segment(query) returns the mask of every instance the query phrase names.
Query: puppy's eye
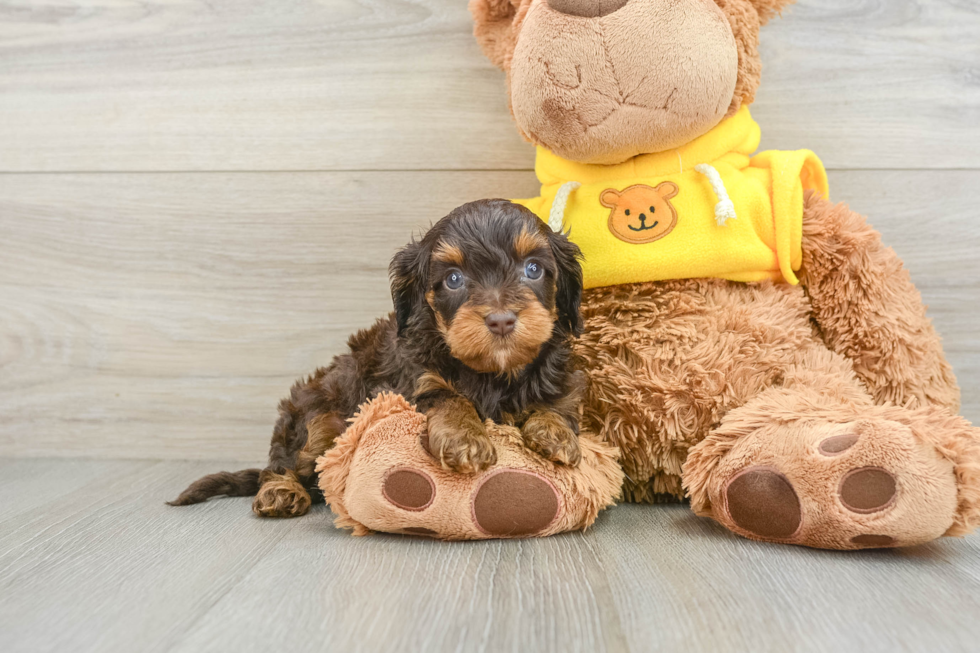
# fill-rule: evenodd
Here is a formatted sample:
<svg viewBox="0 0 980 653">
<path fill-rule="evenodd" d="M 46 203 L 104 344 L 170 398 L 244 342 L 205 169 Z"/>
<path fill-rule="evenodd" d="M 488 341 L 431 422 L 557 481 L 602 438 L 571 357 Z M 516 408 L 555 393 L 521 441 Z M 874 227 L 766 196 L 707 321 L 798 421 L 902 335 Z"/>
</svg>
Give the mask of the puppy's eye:
<svg viewBox="0 0 980 653">
<path fill-rule="evenodd" d="M 535 280 L 540 279 L 544 271 L 538 262 L 534 261 L 528 261 L 525 265 L 524 274 L 528 279 Z"/>
<path fill-rule="evenodd" d="M 628 216 L 630 216 L 630 212 L 631 213 L 629 209 L 626 209 L 625 211 L 625 215 Z"/>
<path fill-rule="evenodd" d="M 655 213 L 655 209 L 656 210 L 654 206 L 651 206 L 650 208 L 650 212 L 653 213 Z"/>
<path fill-rule="evenodd" d="M 462 273 L 457 270 L 453 270 L 447 276 L 445 282 L 446 287 L 452 290 L 460 289 L 464 283 L 464 278 Z"/>
</svg>

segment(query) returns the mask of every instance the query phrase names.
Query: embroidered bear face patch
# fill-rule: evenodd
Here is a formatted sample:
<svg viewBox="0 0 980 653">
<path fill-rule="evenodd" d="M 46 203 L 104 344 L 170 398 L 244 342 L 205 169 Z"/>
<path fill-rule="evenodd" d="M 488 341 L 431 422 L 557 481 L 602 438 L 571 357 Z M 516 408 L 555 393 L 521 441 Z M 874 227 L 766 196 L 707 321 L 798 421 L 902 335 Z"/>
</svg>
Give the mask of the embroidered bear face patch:
<svg viewBox="0 0 980 653">
<path fill-rule="evenodd" d="M 669 200 L 676 196 L 680 190 L 674 182 L 663 182 L 654 188 L 646 185 L 633 185 L 621 191 L 610 189 L 603 191 L 600 197 L 601 204 L 611 210 L 608 222 L 608 227 L 612 234 L 623 241 L 632 244 L 645 244 L 661 239 L 673 230 L 677 222 L 677 212 Z"/>
</svg>

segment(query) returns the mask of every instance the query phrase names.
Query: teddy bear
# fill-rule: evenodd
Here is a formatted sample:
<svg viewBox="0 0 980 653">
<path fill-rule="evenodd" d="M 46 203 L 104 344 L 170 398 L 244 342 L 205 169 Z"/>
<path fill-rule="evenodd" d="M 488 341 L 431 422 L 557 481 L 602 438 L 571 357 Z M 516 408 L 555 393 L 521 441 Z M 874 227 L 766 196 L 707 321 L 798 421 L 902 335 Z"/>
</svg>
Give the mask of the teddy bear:
<svg viewBox="0 0 980 653">
<path fill-rule="evenodd" d="M 575 242 L 584 254 L 583 334 L 574 347 L 587 379 L 581 427 L 619 452 L 625 500 L 643 503 L 688 501 L 696 514 L 713 519 L 737 535 L 757 540 L 839 550 L 908 546 L 971 532 L 980 520 L 980 430 L 958 415 L 959 389 L 922 301 L 898 255 L 885 245 L 863 217 L 830 200 L 826 173 L 817 155 L 807 150 L 757 152 L 762 134 L 749 109 L 761 80 L 759 30 L 792 0 L 470 0 L 475 37 L 490 60 L 504 71 L 510 110 L 520 134 L 535 147 L 540 196 L 517 201 Z M 319 468 L 335 505 L 355 497 L 344 479 L 374 473 L 365 494 L 381 495 L 381 465 L 328 452 Z M 448 477 L 438 490 L 458 498 L 436 521 L 473 522 L 476 477 L 456 488 Z M 396 530 L 409 522 L 396 510 L 377 514 L 372 503 L 373 530 Z M 518 449 L 509 452 L 511 466 L 531 465 L 535 454 Z M 415 422 L 401 434 L 414 444 L 425 426 Z M 421 512 L 411 528 L 430 528 Z M 546 465 L 533 468 L 543 476 L 559 473 Z M 468 525 L 449 539 L 478 531 Z"/>
</svg>

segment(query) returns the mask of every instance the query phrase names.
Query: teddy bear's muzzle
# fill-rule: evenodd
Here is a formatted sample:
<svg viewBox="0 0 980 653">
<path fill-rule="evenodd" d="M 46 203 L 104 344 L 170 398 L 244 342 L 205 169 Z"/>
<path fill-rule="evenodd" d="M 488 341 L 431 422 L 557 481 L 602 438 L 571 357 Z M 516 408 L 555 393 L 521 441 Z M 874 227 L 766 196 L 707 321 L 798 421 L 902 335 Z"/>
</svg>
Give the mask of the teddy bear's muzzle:
<svg viewBox="0 0 980 653">
<path fill-rule="evenodd" d="M 591 18 L 596 18 L 608 15 L 616 11 L 626 5 L 629 0 L 548 0 L 548 5 L 554 10 L 564 14 L 575 16 Z"/>
</svg>

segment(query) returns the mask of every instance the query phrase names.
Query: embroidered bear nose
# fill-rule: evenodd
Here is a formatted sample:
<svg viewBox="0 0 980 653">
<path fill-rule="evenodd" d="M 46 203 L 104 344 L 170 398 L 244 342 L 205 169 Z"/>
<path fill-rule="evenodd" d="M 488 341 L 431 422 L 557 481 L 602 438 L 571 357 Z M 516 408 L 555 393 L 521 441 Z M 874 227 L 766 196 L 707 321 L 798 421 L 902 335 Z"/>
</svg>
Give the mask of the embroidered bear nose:
<svg viewBox="0 0 980 653">
<path fill-rule="evenodd" d="M 500 336 L 504 336 L 510 333 L 514 330 L 516 324 L 517 318 L 516 314 L 511 311 L 506 312 L 490 314 L 485 320 L 487 326 L 490 331 Z"/>
<path fill-rule="evenodd" d="M 547 0 L 548 4 L 553 10 L 569 15 L 592 18 L 596 18 L 608 15 L 616 11 L 626 5 L 629 0 Z"/>
</svg>

